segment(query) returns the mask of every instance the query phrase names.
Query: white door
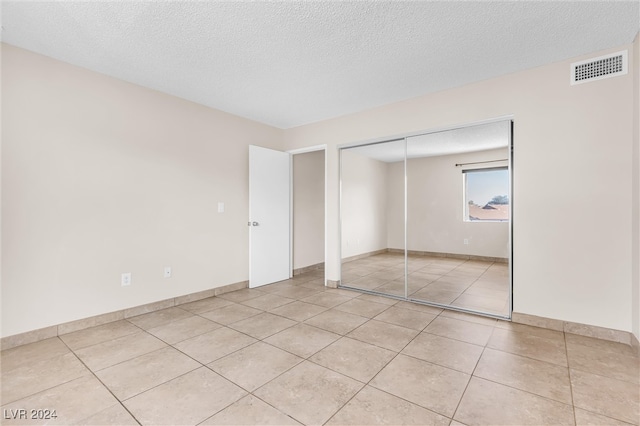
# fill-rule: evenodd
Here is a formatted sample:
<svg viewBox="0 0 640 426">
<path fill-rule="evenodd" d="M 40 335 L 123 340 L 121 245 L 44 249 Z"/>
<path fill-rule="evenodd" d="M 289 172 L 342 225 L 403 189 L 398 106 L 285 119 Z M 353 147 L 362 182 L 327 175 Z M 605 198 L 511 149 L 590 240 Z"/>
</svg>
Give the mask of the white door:
<svg viewBox="0 0 640 426">
<path fill-rule="evenodd" d="M 249 149 L 249 186 L 250 206 L 249 210 L 250 242 L 250 264 L 249 287 L 253 288 L 290 278 L 290 154 L 260 147 L 251 145 Z"/>
</svg>

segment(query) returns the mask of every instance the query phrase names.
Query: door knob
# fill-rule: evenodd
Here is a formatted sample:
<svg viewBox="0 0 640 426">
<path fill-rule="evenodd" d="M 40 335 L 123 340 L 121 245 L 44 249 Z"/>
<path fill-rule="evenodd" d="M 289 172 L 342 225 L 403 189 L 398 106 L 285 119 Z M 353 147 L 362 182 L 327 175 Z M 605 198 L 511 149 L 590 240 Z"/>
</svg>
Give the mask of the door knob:
<svg viewBox="0 0 640 426">
<path fill-rule="evenodd" d="M 257 222 L 252 222 L 252 226 L 259 226 L 259 223 Z"/>
</svg>

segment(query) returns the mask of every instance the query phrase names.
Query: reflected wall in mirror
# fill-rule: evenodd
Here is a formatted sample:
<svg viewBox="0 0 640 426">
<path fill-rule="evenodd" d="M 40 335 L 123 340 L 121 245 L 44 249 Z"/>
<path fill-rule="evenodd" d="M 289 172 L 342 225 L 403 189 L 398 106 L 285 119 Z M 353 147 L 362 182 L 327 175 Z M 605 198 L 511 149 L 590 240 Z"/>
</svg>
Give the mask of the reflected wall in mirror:
<svg viewBox="0 0 640 426">
<path fill-rule="evenodd" d="M 341 202 L 342 264 L 341 285 L 358 289 L 379 292 L 394 296 L 405 297 L 405 259 L 404 252 L 390 252 L 388 243 L 389 227 L 397 227 L 404 228 L 404 214 L 397 215 L 396 210 L 389 207 L 398 203 L 404 206 L 404 182 L 390 179 L 390 165 L 399 165 L 404 171 L 405 139 L 375 144 L 342 149 L 340 161 L 341 169 Z"/>
<path fill-rule="evenodd" d="M 511 121 L 507 120 L 428 134 L 413 136 L 392 142 L 341 149 L 341 199 L 343 264 L 341 285 L 455 309 L 508 318 L 511 313 L 510 233 L 511 225 Z"/>
</svg>

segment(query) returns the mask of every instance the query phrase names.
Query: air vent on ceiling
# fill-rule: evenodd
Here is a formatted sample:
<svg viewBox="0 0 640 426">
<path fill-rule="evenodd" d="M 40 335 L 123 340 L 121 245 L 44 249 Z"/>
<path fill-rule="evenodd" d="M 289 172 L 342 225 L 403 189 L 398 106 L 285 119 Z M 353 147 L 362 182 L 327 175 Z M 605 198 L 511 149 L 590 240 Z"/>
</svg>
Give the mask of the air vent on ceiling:
<svg viewBox="0 0 640 426">
<path fill-rule="evenodd" d="M 573 63 L 571 65 L 571 85 L 579 84 L 627 74 L 628 72 L 628 55 L 626 50 L 607 55 Z"/>
</svg>

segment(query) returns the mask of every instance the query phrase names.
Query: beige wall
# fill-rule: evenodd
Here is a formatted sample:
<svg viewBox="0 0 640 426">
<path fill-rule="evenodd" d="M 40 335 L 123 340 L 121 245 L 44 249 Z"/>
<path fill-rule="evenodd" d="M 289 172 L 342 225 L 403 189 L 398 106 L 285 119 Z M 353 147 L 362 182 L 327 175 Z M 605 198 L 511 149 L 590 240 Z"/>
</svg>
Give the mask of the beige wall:
<svg viewBox="0 0 640 426">
<path fill-rule="evenodd" d="M 464 222 L 462 169 L 454 164 L 508 158 L 508 151 L 504 149 L 462 154 L 429 157 L 407 160 L 407 248 L 411 250 L 493 257 L 508 258 L 509 223 L 505 222 Z M 404 164 L 400 162 L 390 164 L 389 175 L 390 184 L 400 189 L 400 199 L 389 203 L 388 244 L 389 248 L 404 248 L 404 207 L 403 200 Z M 508 161 L 493 164 L 499 166 L 508 166 Z M 387 192 L 398 194 L 397 190 Z M 464 239 L 468 240 L 468 244 L 464 244 Z"/>
<path fill-rule="evenodd" d="M 638 71 L 638 40 L 633 44 L 585 56 L 297 128 L 282 131 L 3 45 L 2 57 L 2 336 L 8 335 L 247 279 L 247 145 L 251 143 L 275 148 L 292 149 L 328 144 L 328 279 L 338 279 L 340 266 L 338 158 L 337 146 L 425 130 L 441 128 L 512 114 L 515 120 L 514 211 L 514 308 L 517 312 L 638 332 L 638 216 L 638 173 L 637 123 Z M 570 87 L 569 62 L 630 48 L 633 67 L 628 75 Z M 120 272 L 133 272 L 133 285 L 120 287 Z M 162 280 L 162 266 L 172 265 L 174 278 Z M 226 202 L 226 213 L 216 213 L 217 201 Z"/>
<path fill-rule="evenodd" d="M 429 129 L 440 128 L 514 114 L 514 311 L 523 313 L 629 331 L 632 327 L 631 245 L 629 239 L 632 225 L 631 194 L 633 113 L 633 74 L 574 86 L 569 85 L 569 67 L 571 62 L 632 47 L 627 45 L 561 62 L 377 108 L 363 112 L 287 130 L 285 136 L 288 149 L 328 143 L 328 202 L 329 248 L 327 268 L 328 279 L 339 279 L 339 257 L 335 248 L 339 246 L 338 209 L 338 162 L 336 146 Z"/>
<path fill-rule="evenodd" d="M 284 134 L 280 130 L 95 73 L 3 44 L 2 56 L 2 336 L 9 335 L 241 281 L 248 280 L 248 144 L 279 148 Z M 132 272 L 132 286 L 120 287 L 120 273 Z M 173 267 L 173 278 L 163 279 L 163 266 Z M 226 212 L 217 214 L 217 202 L 225 202 Z"/>
<path fill-rule="evenodd" d="M 387 174 L 388 164 L 362 155 L 355 150 L 347 150 L 342 151 L 343 160 L 342 167 L 342 227 L 343 231 L 342 246 L 342 257 L 346 258 L 387 248 Z"/>
<path fill-rule="evenodd" d="M 404 250 L 405 244 L 405 180 L 404 161 L 388 163 L 387 168 L 387 204 L 386 208 L 387 222 L 387 248 Z"/>
<path fill-rule="evenodd" d="M 324 168 L 325 151 L 321 150 L 312 152 L 293 155 L 293 268 L 298 269 L 324 262 L 324 226 L 325 222 L 324 209 L 324 187 L 325 183 Z"/>
</svg>

